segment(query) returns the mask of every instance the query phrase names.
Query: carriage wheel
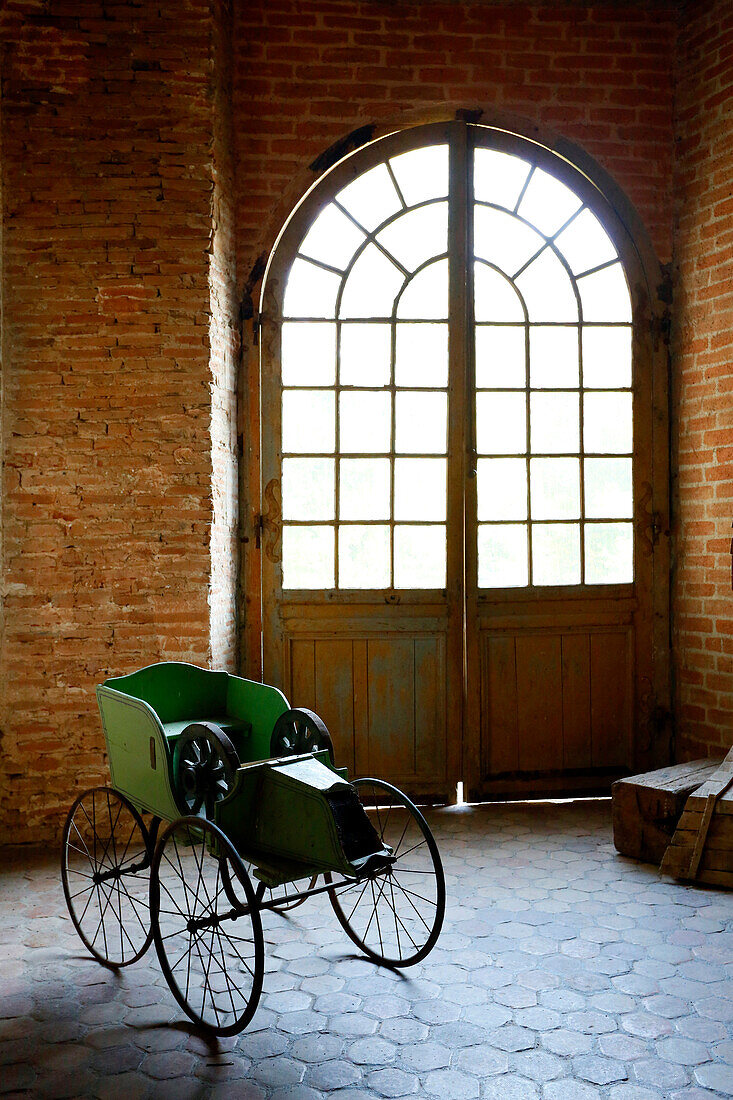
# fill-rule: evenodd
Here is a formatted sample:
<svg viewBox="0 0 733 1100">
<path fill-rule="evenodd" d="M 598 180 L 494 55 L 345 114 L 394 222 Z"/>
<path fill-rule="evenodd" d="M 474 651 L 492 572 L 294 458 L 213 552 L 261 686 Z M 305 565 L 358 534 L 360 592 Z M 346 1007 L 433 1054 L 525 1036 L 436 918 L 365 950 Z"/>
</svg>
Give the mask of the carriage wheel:
<svg viewBox="0 0 733 1100">
<path fill-rule="evenodd" d="M 316 713 L 306 708 L 296 708 L 287 711 L 280 715 L 274 726 L 270 744 L 270 753 L 272 757 L 314 753 L 320 751 L 328 751 L 331 763 L 334 764 L 334 752 L 332 740 L 325 724 Z"/>
<path fill-rule="evenodd" d="M 240 761 L 235 747 L 224 731 L 212 723 L 198 722 L 185 728 L 176 742 L 173 754 L 173 771 L 179 808 L 184 815 L 196 815 L 201 813 L 212 821 L 214 814 L 214 804 L 226 796 L 233 788 Z"/>
<path fill-rule="evenodd" d="M 156 949 L 163 973 L 176 1000 L 194 1022 L 219 1035 L 231 1035 L 243 1030 L 255 1012 L 261 993 L 264 969 L 264 942 L 258 907 L 249 877 L 237 852 L 222 831 L 210 821 L 189 816 L 172 823 L 162 834 L 153 859 L 150 889 L 151 918 Z M 244 901 L 234 907 L 225 884 L 229 875 L 236 882 L 236 896 Z"/>
<path fill-rule="evenodd" d="M 94 957 L 103 964 L 116 968 L 131 964 L 144 955 L 152 939 L 149 905 L 150 842 L 148 832 L 139 813 L 127 799 L 113 788 L 99 787 L 81 794 L 72 805 L 64 826 L 62 842 L 61 873 L 64 895 L 72 921 L 82 941 Z"/>
<path fill-rule="evenodd" d="M 337 918 L 349 937 L 371 958 L 378 962 L 398 967 L 413 965 L 425 958 L 432 949 L 441 930 L 445 907 L 445 886 L 443 870 L 436 843 L 422 814 L 404 794 L 388 783 L 374 779 L 356 779 L 353 783 L 373 825 L 384 845 L 390 847 L 396 862 L 356 884 L 328 891 Z"/>
</svg>

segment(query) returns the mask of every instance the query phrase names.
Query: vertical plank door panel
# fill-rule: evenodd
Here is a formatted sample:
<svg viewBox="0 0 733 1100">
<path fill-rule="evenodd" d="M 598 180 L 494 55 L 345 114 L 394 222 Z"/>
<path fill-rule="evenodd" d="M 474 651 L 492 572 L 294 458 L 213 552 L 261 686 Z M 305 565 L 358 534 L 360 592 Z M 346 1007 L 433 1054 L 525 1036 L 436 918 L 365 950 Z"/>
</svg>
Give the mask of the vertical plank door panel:
<svg viewBox="0 0 733 1100">
<path fill-rule="evenodd" d="M 588 634 L 569 634 L 563 636 L 561 644 L 562 658 L 562 706 L 563 728 L 563 767 L 567 769 L 585 769 L 591 767 L 590 677 L 590 640 Z"/>
<path fill-rule="evenodd" d="M 516 772 L 519 768 L 519 755 L 515 640 L 513 636 L 484 636 L 482 682 L 485 687 L 485 698 L 482 712 L 483 774 L 488 775 Z"/>
<path fill-rule="evenodd" d="M 368 671 L 369 741 L 369 771 L 375 775 L 405 776 L 414 774 L 414 645 L 412 637 L 388 639 L 370 639 L 367 644 Z"/>
<path fill-rule="evenodd" d="M 591 715 L 592 767 L 619 767 L 626 764 L 630 739 L 629 721 L 631 710 L 630 687 L 630 676 L 627 634 L 619 632 L 595 634 L 591 636 Z"/>
<path fill-rule="evenodd" d="M 438 777 L 444 774 L 446 761 L 445 669 L 444 648 L 438 638 L 415 638 L 414 643 L 415 708 L 415 772 L 424 777 Z M 448 735 L 460 738 L 460 729 L 448 730 Z"/>
<path fill-rule="evenodd" d="M 518 636 L 516 640 L 517 668 L 517 690 L 520 769 L 525 772 L 559 770 L 562 766 L 562 689 L 560 636 L 551 635 Z"/>
<path fill-rule="evenodd" d="M 352 775 L 355 769 L 354 736 L 354 699 L 353 644 L 350 639 L 318 639 L 315 644 L 315 708 L 326 724 L 332 737 L 337 765 L 347 767 Z"/>
<path fill-rule="evenodd" d="M 290 658 L 290 670 L 288 698 L 292 707 L 303 706 L 315 709 L 316 690 L 315 679 L 315 644 L 312 640 L 300 639 L 291 639 L 289 648 Z"/>
</svg>

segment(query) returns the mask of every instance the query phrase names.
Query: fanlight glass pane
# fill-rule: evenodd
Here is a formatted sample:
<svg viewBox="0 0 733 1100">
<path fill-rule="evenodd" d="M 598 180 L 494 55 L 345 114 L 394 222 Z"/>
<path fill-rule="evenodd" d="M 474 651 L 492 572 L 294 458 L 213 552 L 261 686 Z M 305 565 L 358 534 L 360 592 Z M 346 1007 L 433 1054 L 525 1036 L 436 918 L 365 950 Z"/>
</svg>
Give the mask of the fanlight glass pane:
<svg viewBox="0 0 733 1100">
<path fill-rule="evenodd" d="M 393 157 L 389 162 L 406 203 L 410 206 L 434 198 L 439 198 L 448 196 L 449 176 L 449 157 L 448 146 L 444 144 L 417 149 Z"/>
<path fill-rule="evenodd" d="M 498 267 L 511 278 L 534 255 L 540 251 L 545 244 L 545 239 L 513 215 L 490 207 L 475 205 L 474 235 L 475 233 L 474 250 L 476 257 L 486 260 Z"/>
<path fill-rule="evenodd" d="M 586 584 L 629 583 L 633 581 L 633 527 L 631 523 L 615 523 L 599 524 L 587 523 L 585 529 L 585 574 Z"/>
<path fill-rule="evenodd" d="M 364 233 L 333 204 L 329 204 L 318 216 L 303 240 L 299 250 L 301 254 L 338 268 L 345 268 L 354 253 L 364 239 Z"/>
<path fill-rule="evenodd" d="M 526 402 L 525 393 L 511 393 L 479 392 L 476 396 L 476 446 L 479 454 L 520 454 L 527 451 Z"/>
<path fill-rule="evenodd" d="M 534 585 L 566 585 L 579 584 L 581 579 L 580 558 L 580 524 L 532 524 L 532 559 L 533 581 Z"/>
<path fill-rule="evenodd" d="M 530 321 L 576 322 L 578 318 L 578 310 L 577 301 L 571 280 L 565 268 L 551 249 L 547 248 L 518 277 L 516 281 L 517 288 L 524 298 L 528 312 Z"/>
<path fill-rule="evenodd" d="M 479 459 L 477 466 L 478 520 L 485 521 L 525 520 L 527 516 L 527 467 L 525 459 L 511 458 Z"/>
<path fill-rule="evenodd" d="M 621 388 L 630 387 L 632 383 L 632 327 L 583 327 L 582 339 L 583 355 L 583 385 L 588 388 Z"/>
<path fill-rule="evenodd" d="M 475 310 L 475 319 L 479 322 L 522 322 L 526 319 L 521 299 L 511 282 L 497 271 L 480 262 L 476 262 L 474 284 Z"/>
<path fill-rule="evenodd" d="M 631 453 L 633 448 L 632 403 L 632 395 L 629 391 L 621 393 L 590 393 L 584 395 L 584 450 L 589 453 L 605 453 L 610 454 Z"/>
<path fill-rule="evenodd" d="M 399 520 L 445 521 L 446 516 L 446 460 L 442 458 L 400 458 L 395 460 L 394 519 Z"/>
<path fill-rule="evenodd" d="M 323 458 L 284 458 L 282 465 L 282 512 L 284 520 L 303 520 L 312 521 L 333 519 L 335 514 L 334 460 Z"/>
<path fill-rule="evenodd" d="M 530 505 L 532 519 L 575 519 L 580 517 L 580 464 L 578 459 L 568 458 L 532 458 L 530 462 Z"/>
<path fill-rule="evenodd" d="M 536 454 L 545 454 L 571 453 L 579 451 L 579 398 L 578 394 L 548 393 L 532 393 L 530 400 L 530 439 L 531 451 Z"/>
<path fill-rule="evenodd" d="M 444 588 L 446 581 L 446 530 L 443 524 L 414 526 L 398 525 L 394 528 L 394 587 L 400 589 L 415 589 Z"/>
<path fill-rule="evenodd" d="M 577 327 L 531 326 L 530 331 L 530 383 L 533 388 L 547 388 L 551 389 L 574 388 L 579 387 L 579 348 Z"/>
<path fill-rule="evenodd" d="M 475 196 L 477 200 L 501 206 L 512 212 L 515 208 L 531 167 L 529 163 L 513 155 L 498 151 L 486 149 L 476 149 L 474 165 L 474 184 Z"/>
<path fill-rule="evenodd" d="M 391 325 L 387 323 L 352 323 L 344 322 L 341 326 L 340 369 L 340 384 L 346 386 L 356 385 L 368 387 L 388 386 L 390 379 L 391 341 Z"/>
<path fill-rule="evenodd" d="M 508 524 L 506 525 L 481 525 L 478 529 L 478 584 L 480 588 L 522 587 L 528 585 L 527 527 L 520 524 Z"/>
<path fill-rule="evenodd" d="M 382 222 L 403 208 L 388 171 L 383 163 L 360 176 L 337 194 L 336 199 L 363 227 L 370 231 L 376 229 Z"/>
<path fill-rule="evenodd" d="M 415 387 L 446 387 L 448 383 L 448 325 L 431 323 L 398 323 L 396 327 L 396 346 L 395 381 L 398 386 Z"/>
<path fill-rule="evenodd" d="M 285 322 L 282 326 L 281 347 L 282 385 L 332 385 L 335 381 L 336 323 L 319 322 L 301 323 Z"/>
<path fill-rule="evenodd" d="M 404 281 L 403 273 L 373 244 L 369 244 L 355 262 L 344 283 L 339 312 L 340 317 L 382 317 L 389 318 L 392 314 L 394 301 Z"/>
<path fill-rule="evenodd" d="M 339 527 L 338 533 L 339 561 L 338 587 L 344 589 L 388 588 L 390 584 L 390 530 L 388 525 L 380 526 L 349 525 Z"/>
<path fill-rule="evenodd" d="M 377 237 L 378 242 L 407 269 L 412 271 L 429 259 L 447 252 L 448 209 L 447 203 L 432 203 L 401 216 L 387 226 Z"/>
<path fill-rule="evenodd" d="M 428 265 L 415 275 L 406 287 L 400 298 L 397 309 L 397 316 L 401 319 L 429 320 L 434 319 L 448 319 L 448 260 L 444 259 Z"/>
<path fill-rule="evenodd" d="M 376 458 L 374 459 L 342 459 L 340 463 L 339 518 L 343 520 L 374 520 L 390 518 L 390 459 Z"/>
<path fill-rule="evenodd" d="M 335 444 L 335 399 L 333 391 L 313 390 L 284 390 L 282 401 L 282 449 L 284 453 L 333 453 Z"/>
<path fill-rule="evenodd" d="M 632 477 L 632 460 L 628 458 L 585 459 L 584 468 L 585 513 L 587 517 L 598 518 L 633 518 Z"/>
<path fill-rule="evenodd" d="M 326 526 L 304 526 L 294 527 L 286 525 L 283 528 L 282 572 L 284 589 L 330 589 L 334 587 L 335 571 L 334 528 Z"/>
<path fill-rule="evenodd" d="M 417 454 L 445 454 L 447 441 L 447 393 L 435 393 L 397 392 L 395 400 L 395 449 L 396 453 Z"/>
<path fill-rule="evenodd" d="M 296 258 L 290 269 L 283 302 L 283 316 L 290 317 L 334 318 L 336 299 L 341 281 L 339 276 L 332 272 L 327 271 L 301 258 Z"/>
<path fill-rule="evenodd" d="M 476 350 L 476 361 L 475 366 L 477 388 L 524 388 L 526 381 L 526 371 L 525 328 L 516 326 L 477 326 L 475 330 Z"/>
<path fill-rule="evenodd" d="M 604 228 L 594 214 L 585 208 L 556 239 L 556 245 L 567 261 L 574 274 L 578 274 L 615 259 L 617 255 L 616 250 Z"/>
<path fill-rule="evenodd" d="M 618 262 L 593 274 L 578 279 L 577 284 L 581 299 L 584 321 L 610 321 L 630 323 L 632 319 L 631 302 L 628 288 L 621 264 Z"/>
<path fill-rule="evenodd" d="M 540 168 L 535 168 L 517 212 L 546 236 L 554 235 L 583 204 L 574 192 L 563 183 Z"/>
<path fill-rule="evenodd" d="M 391 396 L 389 392 L 384 393 L 364 391 L 348 391 L 340 394 L 339 412 L 340 420 L 340 430 L 339 449 L 342 453 L 386 453 L 390 452 L 391 426 Z"/>
</svg>

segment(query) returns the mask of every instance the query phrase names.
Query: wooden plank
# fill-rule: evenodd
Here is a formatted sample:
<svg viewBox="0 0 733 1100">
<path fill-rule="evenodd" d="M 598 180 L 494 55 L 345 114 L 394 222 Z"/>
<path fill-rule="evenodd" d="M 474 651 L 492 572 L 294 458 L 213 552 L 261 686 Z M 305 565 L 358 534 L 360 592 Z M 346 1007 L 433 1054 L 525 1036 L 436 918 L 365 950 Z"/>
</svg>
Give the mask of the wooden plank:
<svg viewBox="0 0 733 1100">
<path fill-rule="evenodd" d="M 563 767 L 561 644 L 559 636 L 531 635 L 516 637 L 517 687 L 517 702 L 519 741 L 519 766 L 522 771 L 556 771 Z"/>
<path fill-rule="evenodd" d="M 369 730 L 369 769 L 371 774 L 386 779 L 396 775 L 414 774 L 415 753 L 414 704 L 414 643 L 412 638 L 369 639 L 367 645 Z"/>
<path fill-rule="evenodd" d="M 620 767 L 627 763 L 629 754 L 631 701 L 630 696 L 631 682 L 628 655 L 628 642 L 626 633 L 591 634 L 590 644 L 591 680 L 591 725 L 592 767 Z"/>
<path fill-rule="evenodd" d="M 487 636 L 485 640 L 482 673 L 484 701 L 482 708 L 482 757 L 484 774 L 489 776 L 519 771 L 519 747 L 517 711 L 516 655 L 514 638 L 506 636 Z"/>
<path fill-rule="evenodd" d="M 336 761 L 339 766 L 346 766 L 353 775 L 355 768 L 353 644 L 349 639 L 334 640 L 319 640 L 315 642 L 315 708 L 326 724 L 333 740 Z"/>
<path fill-rule="evenodd" d="M 445 775 L 446 763 L 445 668 L 439 638 L 416 638 L 414 642 L 415 756 L 415 774 L 438 780 Z M 459 727 L 449 731 L 451 736 L 460 738 L 462 732 Z"/>
<path fill-rule="evenodd" d="M 290 672 L 288 697 L 292 707 L 304 706 L 312 709 L 316 709 L 315 662 L 315 645 L 313 639 L 290 639 Z"/>
<path fill-rule="evenodd" d="M 561 640 L 562 684 L 563 764 L 564 769 L 587 769 L 591 764 L 590 687 L 590 640 L 588 634 L 564 635 Z"/>
<path fill-rule="evenodd" d="M 353 686 L 354 690 L 353 709 L 354 739 L 354 775 L 363 777 L 369 775 L 369 721 L 368 698 L 367 641 L 362 639 L 354 639 L 353 644 Z"/>
</svg>

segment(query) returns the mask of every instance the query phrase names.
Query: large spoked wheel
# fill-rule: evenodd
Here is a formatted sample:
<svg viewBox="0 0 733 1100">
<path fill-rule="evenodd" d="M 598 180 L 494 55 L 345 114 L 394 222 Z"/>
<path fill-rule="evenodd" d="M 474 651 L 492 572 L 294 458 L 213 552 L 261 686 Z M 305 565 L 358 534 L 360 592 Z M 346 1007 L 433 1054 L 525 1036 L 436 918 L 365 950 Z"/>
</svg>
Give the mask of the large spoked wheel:
<svg viewBox="0 0 733 1100">
<path fill-rule="evenodd" d="M 321 751 L 328 751 L 331 763 L 334 764 L 334 752 L 332 740 L 325 724 L 316 713 L 306 708 L 294 708 L 285 712 L 277 719 L 271 736 L 270 751 L 271 756 L 299 755 Z"/>
<path fill-rule="evenodd" d="M 258 906 L 251 883 L 241 859 L 223 832 L 211 822 L 197 817 L 185 817 L 171 824 L 162 834 L 153 859 L 150 888 L 151 918 L 156 949 L 163 973 L 176 1000 L 195 1023 L 218 1035 L 232 1035 L 242 1030 L 254 1015 L 261 993 L 264 969 L 264 942 Z M 233 892 L 227 887 L 231 881 L 237 886 Z"/>
<path fill-rule="evenodd" d="M 380 963 L 398 967 L 410 966 L 424 959 L 433 948 L 441 930 L 445 908 L 445 881 L 437 845 L 422 814 L 405 795 L 389 783 L 374 779 L 358 779 L 353 781 L 363 805 L 383 844 L 392 850 L 394 862 L 355 884 L 342 888 L 335 886 L 329 893 L 332 906 L 341 925 L 353 942 L 371 958 Z"/>
<path fill-rule="evenodd" d="M 186 815 L 201 815 L 213 820 L 215 803 L 225 797 L 233 788 L 239 763 L 237 751 L 228 736 L 216 725 L 206 722 L 192 723 L 183 730 L 174 747 L 173 760 L 173 772 L 179 809 Z"/>
<path fill-rule="evenodd" d="M 63 891 L 72 921 L 82 941 L 93 956 L 103 964 L 115 968 L 130 965 L 144 955 L 152 939 L 149 905 L 150 842 L 148 832 L 139 813 L 127 799 L 113 788 L 99 787 L 81 794 L 72 805 L 63 830 L 61 868 Z"/>
</svg>

